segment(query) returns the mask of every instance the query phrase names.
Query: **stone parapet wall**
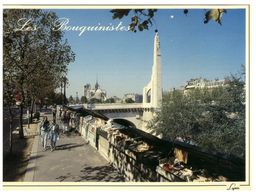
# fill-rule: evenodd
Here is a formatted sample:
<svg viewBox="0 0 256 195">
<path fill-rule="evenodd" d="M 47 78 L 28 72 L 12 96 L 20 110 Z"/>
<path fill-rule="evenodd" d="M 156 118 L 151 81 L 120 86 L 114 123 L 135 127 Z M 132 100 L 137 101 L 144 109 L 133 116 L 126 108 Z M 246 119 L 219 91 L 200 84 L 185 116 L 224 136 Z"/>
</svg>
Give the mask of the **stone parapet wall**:
<svg viewBox="0 0 256 195">
<path fill-rule="evenodd" d="M 118 124 L 113 124 L 109 121 L 105 121 L 101 119 L 89 116 L 81 117 L 79 129 L 82 137 L 116 168 L 120 171 L 126 179 L 126 181 L 139 182 L 189 182 L 230 181 L 240 181 L 244 178 L 242 173 L 244 166 L 236 160 L 236 164 L 232 161 L 216 155 L 202 151 L 197 147 L 185 143 L 164 141 L 152 135 L 135 128 L 128 128 Z M 230 172 L 234 167 L 235 168 L 233 176 Z M 213 175 L 208 174 L 212 171 Z M 214 169 L 210 168 L 214 165 Z"/>
<path fill-rule="evenodd" d="M 80 131 L 82 137 L 93 147 L 116 168 L 121 172 L 128 182 L 129 181 L 140 182 L 159 181 L 159 177 L 157 177 L 156 167 L 155 163 L 148 163 L 143 162 L 143 158 L 141 154 L 132 150 L 133 147 L 129 148 L 129 144 L 132 140 L 129 136 L 122 133 L 116 128 L 111 129 L 107 132 L 102 130 L 100 125 L 96 125 L 96 120 L 92 118 L 88 117 L 82 119 L 81 116 L 80 123 L 80 127 L 79 131 Z M 135 139 L 134 143 L 140 143 L 142 142 Z"/>
<path fill-rule="evenodd" d="M 151 166 L 147 165 L 142 162 L 141 161 L 136 154 L 129 149 L 125 149 L 117 145 L 118 141 L 114 138 L 112 138 L 109 147 L 109 159 L 112 164 L 116 168 L 123 174 L 127 181 L 131 181 L 135 182 L 142 181 L 157 181 L 157 175 L 155 170 L 155 166 Z"/>
<path fill-rule="evenodd" d="M 101 155 L 108 160 L 110 160 L 109 157 L 109 153 L 110 149 L 109 145 L 110 145 L 107 139 L 104 137 L 100 135 L 98 137 L 98 150 Z"/>
</svg>

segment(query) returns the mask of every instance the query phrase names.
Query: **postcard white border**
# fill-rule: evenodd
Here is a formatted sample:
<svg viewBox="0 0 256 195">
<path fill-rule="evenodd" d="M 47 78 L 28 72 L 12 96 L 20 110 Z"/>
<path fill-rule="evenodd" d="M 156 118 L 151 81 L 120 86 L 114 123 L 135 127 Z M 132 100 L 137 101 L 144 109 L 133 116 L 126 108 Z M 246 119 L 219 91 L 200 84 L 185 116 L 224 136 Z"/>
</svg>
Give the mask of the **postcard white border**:
<svg viewBox="0 0 256 195">
<path fill-rule="evenodd" d="M 190 6 L 194 3 L 195 4 L 202 4 L 200 5 L 195 5 L 199 8 L 205 8 L 207 2 L 209 6 L 212 2 L 214 7 L 224 6 L 228 8 L 235 8 L 233 7 L 245 8 L 244 6 L 249 5 L 246 16 L 246 64 L 251 64 L 246 66 L 246 80 L 248 85 L 247 88 L 247 96 L 247 120 L 251 121 L 250 125 L 247 121 L 247 127 L 246 132 L 251 135 L 246 137 L 247 141 L 246 143 L 250 143 L 250 146 L 247 144 L 246 148 L 249 154 L 249 159 L 247 158 L 246 165 L 246 169 L 247 175 L 246 182 L 239 183 L 242 189 L 250 189 L 252 182 L 252 174 L 251 169 L 252 161 L 251 156 L 252 158 L 252 129 L 253 125 L 251 123 L 253 122 L 252 113 L 252 105 L 254 105 L 252 102 L 252 85 L 256 82 L 253 82 L 252 77 L 253 77 L 252 72 L 255 69 L 252 66 L 252 41 L 255 38 L 252 38 L 252 34 L 254 31 L 252 28 L 252 22 L 253 14 L 252 1 L 235 1 L 223 3 L 224 1 L 217 0 L 213 2 L 206 1 L 200 2 L 202 1 L 191 1 L 191 4 L 186 4 L 186 1 L 181 0 L 171 7 L 166 7 L 167 3 L 160 1 L 155 5 L 150 6 L 147 4 L 153 4 L 148 2 L 143 3 L 139 6 L 134 2 L 132 6 L 130 4 L 129 7 L 144 7 L 146 3 L 148 7 L 167 8 L 182 8 Z M 96 188 L 101 187 L 108 189 L 109 186 L 114 187 L 120 188 L 120 187 L 129 189 L 132 186 L 142 188 L 147 188 L 154 185 L 161 186 L 162 189 L 171 189 L 184 187 L 184 185 L 190 189 L 190 185 L 188 183 L 182 184 L 181 183 L 168 186 L 168 184 L 158 183 L 148 183 L 150 184 L 142 183 L 126 183 L 123 185 L 112 186 L 111 183 L 98 183 L 89 183 L 92 188 L 95 185 Z M 52 8 L 56 9 L 57 7 L 61 9 L 66 8 L 71 8 L 82 9 L 80 8 L 92 9 L 102 7 L 102 4 L 107 5 L 100 1 L 99 5 L 87 5 L 76 7 L 77 5 L 64 5 L 63 8 L 60 4 L 64 2 L 57 3 L 49 2 L 49 0 L 45 0 L 44 3 L 47 4 L 55 4 L 55 6 L 50 6 L 35 5 L 34 7 L 39 8 L 38 6 L 42 6 L 40 8 Z M 46 184 L 53 187 L 57 184 L 53 183 L 38 183 L 30 182 L 32 183 L 18 182 L 13 183 L 3 182 L 4 186 L 6 187 L 10 185 L 11 188 L 22 188 L 25 186 L 36 186 L 40 188 Z M 210 189 L 226 189 L 230 182 L 226 182 L 224 183 L 218 183 L 217 187 L 214 183 L 200 183 L 200 187 L 195 183 L 195 187 L 206 189 L 204 188 Z M 106 9 L 116 7 L 120 8 L 120 2 L 110 1 L 111 5 L 101 8 Z M 16 5 L 9 5 L 14 2 L 11 0 L 2 8 L 20 7 L 19 2 L 15 1 Z M 67 189 L 81 187 L 81 183 L 77 184 L 75 183 L 67 182 L 72 184 L 72 187 L 67 187 Z M 23 1 L 23 3 L 27 3 L 32 4 L 25 8 L 33 8 L 33 4 L 35 4 L 35 1 Z M 58 183 L 60 182 L 56 182 L 59 187 L 66 188 Z M 168 1 L 169 5 L 175 1 Z M 88 4 L 84 0 L 83 3 Z M 1 45 L 1 53 L 2 51 L 2 43 Z M 1 22 L 2 20 L 2 13 L 1 15 Z M 247 188 L 244 184 L 248 185 Z M 240 4 L 235 6 L 234 4 Z M 248 28 L 250 24 L 250 29 Z M 192 188 L 194 188 L 194 184 Z M 156 189 L 159 187 L 155 187 Z"/>
</svg>

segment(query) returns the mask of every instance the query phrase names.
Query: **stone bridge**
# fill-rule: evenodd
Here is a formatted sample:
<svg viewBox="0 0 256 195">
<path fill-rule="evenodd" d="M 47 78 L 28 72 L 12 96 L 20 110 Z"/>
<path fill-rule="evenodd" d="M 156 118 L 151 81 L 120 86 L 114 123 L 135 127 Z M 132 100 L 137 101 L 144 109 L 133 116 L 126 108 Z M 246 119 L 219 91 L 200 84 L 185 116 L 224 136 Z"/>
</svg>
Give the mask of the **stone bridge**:
<svg viewBox="0 0 256 195">
<path fill-rule="evenodd" d="M 90 109 L 101 113 L 110 118 L 120 118 L 128 120 L 134 124 L 138 128 L 147 131 L 146 126 L 148 121 L 152 119 L 154 115 L 156 110 L 160 109 L 162 101 L 162 80 L 161 61 L 160 46 L 160 42 L 158 32 L 156 32 L 154 39 L 153 62 L 151 77 L 149 82 L 143 89 L 143 103 L 121 103 L 99 104 L 83 104 L 84 108 Z"/>
<path fill-rule="evenodd" d="M 103 114 L 109 118 L 111 118 L 115 119 L 120 118 L 125 119 L 133 123 L 136 127 L 141 129 L 146 130 L 146 121 L 150 120 L 152 118 L 152 114 L 154 110 L 154 109 L 150 104 L 136 103 L 110 103 L 106 104 L 83 104 L 83 107 L 92 110 L 96 111 L 102 114 Z"/>
</svg>

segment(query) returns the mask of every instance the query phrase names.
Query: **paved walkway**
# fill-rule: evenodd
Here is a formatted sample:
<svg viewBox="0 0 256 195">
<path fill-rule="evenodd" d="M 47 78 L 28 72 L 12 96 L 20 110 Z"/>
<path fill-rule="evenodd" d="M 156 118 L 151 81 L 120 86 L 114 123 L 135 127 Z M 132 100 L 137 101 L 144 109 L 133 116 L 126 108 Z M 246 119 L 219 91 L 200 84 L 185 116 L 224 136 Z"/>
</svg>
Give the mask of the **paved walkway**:
<svg viewBox="0 0 256 195">
<path fill-rule="evenodd" d="M 85 143 L 84 139 L 80 136 L 73 133 L 69 135 L 61 135 L 59 141 L 58 139 L 56 150 L 51 153 L 50 148 L 44 152 L 42 147 L 38 135 L 35 139 L 35 142 L 32 151 L 30 162 L 28 166 L 26 175 L 24 181 L 49 182 L 117 182 L 123 182 L 124 178 L 117 172 L 117 170 L 110 166 L 106 159 L 101 156 L 93 147 Z"/>
</svg>

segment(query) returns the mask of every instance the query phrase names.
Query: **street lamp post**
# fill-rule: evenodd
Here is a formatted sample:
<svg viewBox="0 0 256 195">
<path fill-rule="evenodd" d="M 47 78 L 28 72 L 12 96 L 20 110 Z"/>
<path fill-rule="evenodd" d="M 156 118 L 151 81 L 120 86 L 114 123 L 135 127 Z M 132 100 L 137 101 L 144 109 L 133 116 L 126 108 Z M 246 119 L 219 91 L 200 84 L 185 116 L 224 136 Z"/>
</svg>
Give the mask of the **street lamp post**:
<svg viewBox="0 0 256 195">
<path fill-rule="evenodd" d="M 61 79 L 61 90 L 62 100 L 62 104 L 65 105 L 67 104 L 66 97 L 66 92 L 67 80 L 68 80 L 66 76 L 63 76 Z M 62 87 L 63 89 L 63 96 L 62 93 Z"/>
<path fill-rule="evenodd" d="M 63 84 L 61 79 L 61 103 L 63 104 L 64 103 L 63 98 L 63 93 L 62 92 Z"/>
<path fill-rule="evenodd" d="M 67 102 L 66 101 L 66 87 L 67 79 L 68 78 L 64 77 L 64 104 L 65 106 Z"/>
</svg>

